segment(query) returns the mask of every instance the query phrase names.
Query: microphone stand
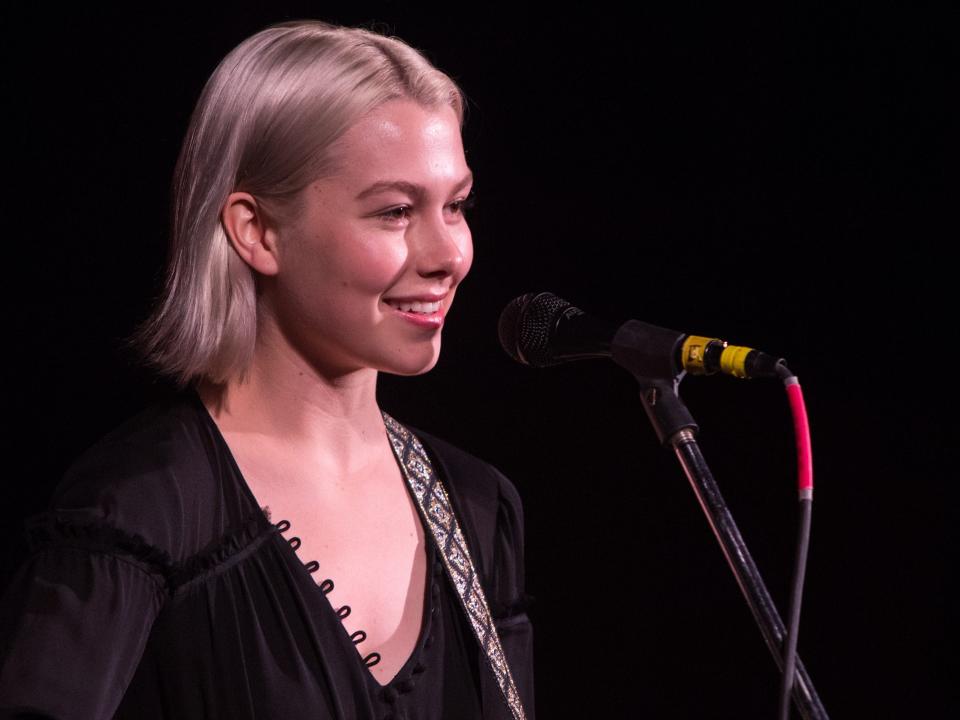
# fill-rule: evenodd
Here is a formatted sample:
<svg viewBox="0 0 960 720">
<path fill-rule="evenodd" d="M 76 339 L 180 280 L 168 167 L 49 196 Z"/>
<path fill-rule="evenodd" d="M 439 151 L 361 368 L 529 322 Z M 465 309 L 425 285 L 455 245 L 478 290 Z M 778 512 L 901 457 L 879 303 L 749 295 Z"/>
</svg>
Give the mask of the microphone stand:
<svg viewBox="0 0 960 720">
<path fill-rule="evenodd" d="M 662 445 L 672 447 L 708 520 L 767 645 L 781 673 L 783 669 L 783 649 L 786 636 L 785 628 L 766 586 L 726 505 L 696 441 L 697 424 L 679 397 L 677 389 L 684 372 L 670 380 L 635 376 L 640 385 L 641 401 Z M 805 720 L 827 720 L 828 716 L 799 657 L 796 657 L 796 676 L 792 694 L 793 702 Z"/>
</svg>

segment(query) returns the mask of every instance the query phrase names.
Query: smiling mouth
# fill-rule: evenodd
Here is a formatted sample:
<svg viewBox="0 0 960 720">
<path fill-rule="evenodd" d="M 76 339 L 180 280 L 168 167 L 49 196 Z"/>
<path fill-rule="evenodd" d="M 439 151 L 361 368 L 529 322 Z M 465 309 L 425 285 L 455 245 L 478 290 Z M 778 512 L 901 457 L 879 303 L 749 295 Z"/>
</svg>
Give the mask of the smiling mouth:
<svg viewBox="0 0 960 720">
<path fill-rule="evenodd" d="M 409 312 L 419 314 L 431 314 L 439 312 L 441 306 L 441 302 L 400 301 L 386 300 L 384 302 L 394 308 L 404 312 Z"/>
</svg>

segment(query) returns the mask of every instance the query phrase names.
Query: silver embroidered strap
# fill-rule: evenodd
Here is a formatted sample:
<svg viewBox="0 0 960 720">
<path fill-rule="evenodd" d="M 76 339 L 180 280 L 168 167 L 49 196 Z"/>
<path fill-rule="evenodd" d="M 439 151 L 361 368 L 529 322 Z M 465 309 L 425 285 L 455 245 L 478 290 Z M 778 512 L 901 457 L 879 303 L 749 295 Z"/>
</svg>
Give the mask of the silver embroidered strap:
<svg viewBox="0 0 960 720">
<path fill-rule="evenodd" d="M 483 591 L 451 504 L 443 486 L 418 438 L 384 411 L 383 416 L 390 441 L 403 473 L 416 499 L 421 514 L 432 533 L 476 637 L 485 654 L 514 720 L 525 720 L 524 710 L 491 616 Z"/>
</svg>

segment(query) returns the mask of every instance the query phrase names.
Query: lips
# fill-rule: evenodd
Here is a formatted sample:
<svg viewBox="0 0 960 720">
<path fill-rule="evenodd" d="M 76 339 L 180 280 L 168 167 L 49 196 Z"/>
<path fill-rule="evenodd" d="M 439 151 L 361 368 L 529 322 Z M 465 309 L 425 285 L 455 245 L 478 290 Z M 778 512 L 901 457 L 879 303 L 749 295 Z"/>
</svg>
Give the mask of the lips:
<svg viewBox="0 0 960 720">
<path fill-rule="evenodd" d="M 429 293 L 415 296 L 384 298 L 383 302 L 397 312 L 399 316 L 419 327 L 434 329 L 438 329 L 443 326 L 444 316 L 443 302 L 447 293 Z"/>
<path fill-rule="evenodd" d="M 441 301 L 426 302 L 420 301 L 394 300 L 388 299 L 384 301 L 389 305 L 403 312 L 410 312 L 420 314 L 430 314 L 438 312 L 441 306 Z"/>
<path fill-rule="evenodd" d="M 396 309 L 406 312 L 425 314 L 431 314 L 441 311 L 443 302 L 450 292 L 442 290 L 440 291 L 430 291 L 407 295 L 399 295 L 383 298 L 383 302 Z"/>
</svg>

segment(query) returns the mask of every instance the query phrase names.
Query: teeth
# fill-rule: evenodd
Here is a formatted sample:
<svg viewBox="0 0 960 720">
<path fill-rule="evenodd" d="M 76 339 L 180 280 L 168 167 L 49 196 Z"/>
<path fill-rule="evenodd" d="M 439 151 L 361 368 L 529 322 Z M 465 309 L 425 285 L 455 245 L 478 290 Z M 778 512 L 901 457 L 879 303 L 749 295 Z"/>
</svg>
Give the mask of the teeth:
<svg viewBox="0 0 960 720">
<path fill-rule="evenodd" d="M 441 302 L 418 302 L 420 301 L 407 302 L 387 301 L 394 307 L 402 311 L 426 314 L 435 313 L 439 311 Z"/>
</svg>

